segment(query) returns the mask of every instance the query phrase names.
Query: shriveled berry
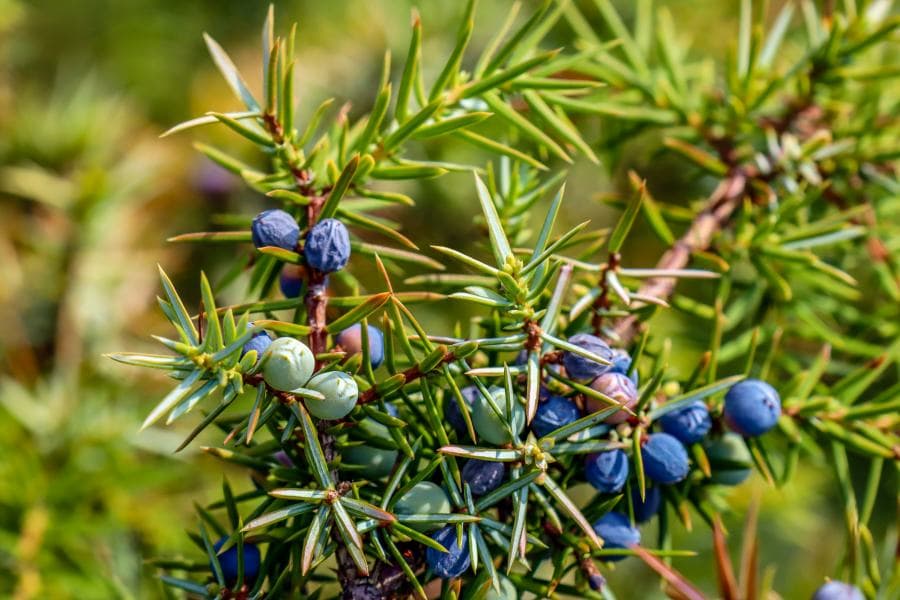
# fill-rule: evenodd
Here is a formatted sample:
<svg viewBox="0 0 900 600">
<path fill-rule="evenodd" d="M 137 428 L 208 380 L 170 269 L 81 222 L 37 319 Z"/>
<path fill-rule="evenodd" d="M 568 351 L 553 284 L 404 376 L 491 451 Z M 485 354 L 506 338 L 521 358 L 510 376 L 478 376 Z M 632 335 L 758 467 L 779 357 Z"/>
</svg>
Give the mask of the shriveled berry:
<svg viewBox="0 0 900 600">
<path fill-rule="evenodd" d="M 595 390 L 614 400 L 628 409 L 634 409 L 639 399 L 637 390 L 632 380 L 622 373 L 611 371 L 599 376 L 591 382 L 590 387 Z M 605 419 L 605 423 L 616 424 L 624 422 L 629 418 L 629 413 L 623 410 L 619 410 Z M 608 409 L 609 405 L 587 395 L 587 405 L 590 412 L 595 412 Z"/>
<path fill-rule="evenodd" d="M 677 438 L 665 433 L 656 433 L 650 435 L 647 441 L 641 447 L 642 460 L 645 473 L 651 480 L 663 484 L 672 484 L 683 480 L 689 472 L 689 461 L 687 452 L 682 444 Z"/>
<path fill-rule="evenodd" d="M 532 422 L 532 428 L 538 436 L 544 436 L 552 431 L 577 420 L 581 417 L 580 411 L 574 402 L 567 398 L 559 396 L 552 396 L 539 404 L 534 418 Z"/>
<path fill-rule="evenodd" d="M 358 323 L 348 328 L 343 331 L 336 337 L 335 342 L 346 352 L 350 355 L 358 354 L 362 352 L 362 325 Z M 384 338 L 381 330 L 374 326 L 368 325 L 367 330 L 369 357 L 373 369 L 377 368 L 382 364 L 384 357 Z"/>
<path fill-rule="evenodd" d="M 285 391 L 291 391 L 305 385 L 312 375 L 315 367 L 315 359 L 310 349 L 300 341 L 289 337 L 281 337 L 272 342 L 262 356 L 262 366 L 263 376 L 267 384 L 278 390 Z"/>
<path fill-rule="evenodd" d="M 324 396 L 324 400 L 309 398 L 304 399 L 305 404 L 310 413 L 314 416 L 321 419 L 339 419 L 350 413 L 357 403 L 359 395 L 358 386 L 354 378 L 345 372 L 339 371 L 331 371 L 317 374 L 308 381 L 307 387 L 319 392 Z"/>
<path fill-rule="evenodd" d="M 452 392 L 448 392 L 444 397 L 444 415 L 446 420 L 457 433 L 464 434 L 467 429 L 465 419 L 461 412 L 458 404 Z M 470 410 L 470 416 L 473 404 L 480 394 L 476 386 L 472 385 L 461 388 L 460 392 L 463 398 Z"/>
<path fill-rule="evenodd" d="M 604 515 L 593 524 L 593 529 L 603 540 L 605 549 L 628 549 L 632 545 L 640 543 L 640 531 L 632 525 L 628 517 L 621 513 L 613 511 Z M 603 560 L 618 561 L 624 559 L 625 555 L 620 556 L 605 556 Z"/>
<path fill-rule="evenodd" d="M 712 425 L 708 409 L 702 401 L 696 400 L 682 407 L 665 414 L 660 420 L 661 426 L 665 432 L 675 437 L 685 445 L 689 445 L 700 441 L 709 431 Z"/>
<path fill-rule="evenodd" d="M 590 380 L 610 370 L 610 365 L 603 364 L 566 350 L 563 355 L 563 364 L 569 377 L 575 380 Z M 607 343 L 598 337 L 587 333 L 581 333 L 568 338 L 569 343 L 575 345 L 611 362 L 613 356 L 613 352 Z"/>
<path fill-rule="evenodd" d="M 292 251 L 296 248 L 299 238 L 299 227 L 293 216 L 280 209 L 271 209 L 259 213 L 253 220 L 251 227 L 252 241 L 257 248 L 272 246 Z"/>
<path fill-rule="evenodd" d="M 255 579 L 259 572 L 261 555 L 258 547 L 254 544 L 245 542 L 243 545 L 243 572 L 245 581 L 251 581 Z M 238 547 L 235 545 L 217 556 L 225 581 L 229 584 L 233 584 L 238 578 Z M 227 537 L 223 537 L 215 543 L 213 547 L 216 552 L 225 544 L 228 539 Z M 213 566 L 211 561 L 210 566 L 210 571 L 214 570 Z"/>
<path fill-rule="evenodd" d="M 297 265 L 287 264 L 281 270 L 279 281 L 280 289 L 283 295 L 287 298 L 299 298 L 303 290 L 304 282 L 304 271 L 302 267 Z"/>
<path fill-rule="evenodd" d="M 747 437 L 754 437 L 765 433 L 776 425 L 781 413 L 781 401 L 778 392 L 768 383 L 755 379 L 746 379 L 732 386 L 725 396 L 724 415 L 727 423 L 733 430 Z"/>
<path fill-rule="evenodd" d="M 503 481 L 505 477 L 505 464 L 498 462 L 472 459 L 467 461 L 462 470 L 461 475 L 463 483 L 468 483 L 474 496 L 480 496 L 489 493 L 498 487 Z"/>
<path fill-rule="evenodd" d="M 497 387 L 491 389 L 491 395 L 495 405 L 499 410 L 499 415 L 491 406 L 487 399 L 483 398 L 480 394 L 473 404 L 473 424 L 478 435 L 485 440 L 493 444 L 500 445 L 510 443 L 512 439 L 507 423 L 511 423 L 514 433 L 521 433 L 525 423 L 525 412 L 523 407 L 516 397 L 512 399 L 512 415 L 508 415 L 506 394 L 504 389 Z"/>
<path fill-rule="evenodd" d="M 618 493 L 624 486 L 629 473 L 629 466 L 627 454 L 619 449 L 590 455 L 585 459 L 585 476 L 589 483 L 601 493 Z"/>
<path fill-rule="evenodd" d="M 661 505 L 661 492 L 659 486 L 648 486 L 645 490 L 645 498 L 641 501 L 639 486 L 635 483 L 631 488 L 632 509 L 634 514 L 634 518 L 637 523 L 643 523 L 649 520 L 658 513 Z"/>
<path fill-rule="evenodd" d="M 448 514 L 452 511 L 449 499 L 443 489 L 431 482 L 424 481 L 418 483 L 397 500 L 394 506 L 394 512 L 398 515 L 427 514 Z M 411 527 L 421 531 L 429 531 L 437 528 L 440 524 L 428 523 L 409 523 Z"/>
<path fill-rule="evenodd" d="M 744 440 L 739 434 L 729 432 L 707 444 L 705 450 L 711 466 L 711 482 L 731 486 L 740 484 L 751 474 L 752 456 Z"/>
<path fill-rule="evenodd" d="M 329 273 L 341 270 L 348 262 L 351 252 L 349 235 L 345 225 L 336 219 L 324 219 L 311 228 L 307 236 L 304 253 L 307 264 L 322 272 Z"/>
<path fill-rule="evenodd" d="M 430 547 L 426 547 L 426 562 L 433 573 L 438 577 L 448 579 L 459 577 L 469 569 L 471 563 L 466 532 L 463 531 L 461 538 L 457 538 L 457 527 L 448 525 L 431 534 L 431 538 L 443 546 L 448 552 L 442 552 Z"/>
<path fill-rule="evenodd" d="M 251 351 L 257 351 L 257 363 L 272 343 L 272 339 L 266 331 L 259 331 L 253 335 L 253 337 L 244 344 L 241 354 L 242 357 Z M 247 328 L 252 327 L 252 323 L 249 323 Z"/>
<path fill-rule="evenodd" d="M 822 585 L 813 595 L 812 600 L 865 600 L 863 594 L 860 589 L 851 584 L 833 580 Z"/>
</svg>

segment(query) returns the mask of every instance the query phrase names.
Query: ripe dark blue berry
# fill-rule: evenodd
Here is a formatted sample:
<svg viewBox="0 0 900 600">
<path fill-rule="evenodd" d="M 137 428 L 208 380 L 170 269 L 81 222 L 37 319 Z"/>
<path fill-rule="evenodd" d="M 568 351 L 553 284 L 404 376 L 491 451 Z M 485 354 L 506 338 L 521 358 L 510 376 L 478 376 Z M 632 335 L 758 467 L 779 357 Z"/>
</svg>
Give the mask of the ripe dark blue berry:
<svg viewBox="0 0 900 600">
<path fill-rule="evenodd" d="M 467 534 L 464 532 L 458 541 L 456 526 L 446 526 L 431 534 L 431 538 L 446 548 L 448 552 L 442 552 L 429 546 L 426 550 L 426 561 L 429 567 L 436 576 L 445 579 L 449 579 L 458 577 L 468 570 L 471 562 L 467 540 Z"/>
<path fill-rule="evenodd" d="M 593 529 L 604 541 L 603 549 L 628 549 L 631 545 L 640 544 L 640 532 L 631 523 L 628 517 L 621 513 L 613 511 L 604 515 L 593 524 Z M 604 556 L 604 560 L 613 561 L 622 560 L 626 556 Z"/>
<path fill-rule="evenodd" d="M 575 380 L 590 380 L 610 370 L 610 366 L 603 364 L 568 351 L 563 354 L 563 364 L 569 377 Z M 605 341 L 591 334 L 581 333 L 568 338 L 569 343 L 575 345 L 611 362 L 613 357 L 613 351 Z"/>
<path fill-rule="evenodd" d="M 660 420 L 663 431 L 675 437 L 685 445 L 693 444 L 701 440 L 709 431 L 712 424 L 707 407 L 702 401 L 696 400 L 682 407 L 665 414 Z"/>
<path fill-rule="evenodd" d="M 505 464 L 497 462 L 472 459 L 467 461 L 462 470 L 461 475 L 463 483 L 468 483 L 474 496 L 480 496 L 488 493 L 499 487 L 505 477 Z"/>
<path fill-rule="evenodd" d="M 272 342 L 272 339 L 266 331 L 259 331 L 249 340 L 244 345 L 242 349 L 241 356 L 243 356 L 252 350 L 257 351 L 257 363 Z M 247 326 L 252 328 L 252 322 Z"/>
<path fill-rule="evenodd" d="M 781 401 L 778 392 L 768 383 L 755 379 L 746 379 L 732 386 L 725 396 L 724 416 L 729 426 L 735 431 L 747 437 L 753 437 L 763 434 L 775 426 L 781 413 Z"/>
<path fill-rule="evenodd" d="M 629 467 L 627 455 L 620 449 L 589 455 L 585 461 L 585 476 L 589 483 L 601 493 L 618 493 L 624 486 L 629 473 Z"/>
<path fill-rule="evenodd" d="M 337 336 L 335 341 L 346 352 L 350 355 L 361 353 L 362 349 L 362 338 L 361 334 L 362 326 L 358 323 L 346 329 Z M 377 368 L 382 364 L 384 357 L 384 339 L 381 330 L 374 326 L 368 325 L 367 330 L 369 354 L 370 361 L 373 369 Z"/>
<path fill-rule="evenodd" d="M 577 420 L 581 417 L 580 411 L 574 402 L 567 398 L 559 396 L 552 396 L 540 403 L 538 407 L 534 418 L 532 422 L 532 429 L 539 436 L 544 436 L 552 431 Z"/>
<path fill-rule="evenodd" d="M 447 393 L 444 397 L 444 415 L 446 420 L 457 433 L 463 434 L 467 431 L 466 423 L 455 397 L 452 393 Z M 461 388 L 460 392 L 463 398 L 470 410 L 470 417 L 473 404 L 480 394 L 476 386 L 472 385 Z"/>
<path fill-rule="evenodd" d="M 253 220 L 251 227 L 252 241 L 257 248 L 272 246 L 292 251 L 296 248 L 299 238 L 299 227 L 293 216 L 281 209 L 271 209 L 259 213 Z"/>
<path fill-rule="evenodd" d="M 677 438 L 665 433 L 651 434 L 641 448 L 641 454 L 645 474 L 653 481 L 663 484 L 672 484 L 683 480 L 689 472 L 689 461 L 687 452 L 682 444 Z"/>
<path fill-rule="evenodd" d="M 282 269 L 279 280 L 280 289 L 283 295 L 287 298 L 299 298 L 303 290 L 304 282 L 304 269 L 298 265 L 286 264 Z"/>
<path fill-rule="evenodd" d="M 839 581 L 829 581 L 821 586 L 813 595 L 812 600 L 864 600 L 864 596 L 860 589 L 853 585 Z"/>
<path fill-rule="evenodd" d="M 255 579 L 259 573 L 260 561 L 261 557 L 259 548 L 254 544 L 245 542 L 243 545 L 243 572 L 245 581 L 251 581 Z M 238 546 L 234 545 L 223 553 L 218 555 L 218 561 L 222 571 L 226 583 L 233 584 L 238 579 Z M 213 545 L 216 552 L 224 545 L 228 538 L 224 536 Z M 210 564 L 210 570 L 214 570 L 211 562 Z"/>
<path fill-rule="evenodd" d="M 348 262 L 351 252 L 349 235 L 345 225 L 336 219 L 324 219 L 311 228 L 307 236 L 304 251 L 305 258 L 308 265 L 322 272 L 329 273 L 341 270 Z"/>
<path fill-rule="evenodd" d="M 612 362 L 611 370 L 628 376 L 636 386 L 639 384 L 639 379 L 637 370 L 635 369 L 628 375 L 628 371 L 632 363 L 632 358 L 625 350 L 619 349 L 613 349 Z"/>
<path fill-rule="evenodd" d="M 631 488 L 631 496 L 634 518 L 637 523 L 643 523 L 649 520 L 658 513 L 661 505 L 661 492 L 659 486 L 648 486 L 645 491 L 645 498 L 641 501 L 639 486 L 635 483 Z"/>
</svg>

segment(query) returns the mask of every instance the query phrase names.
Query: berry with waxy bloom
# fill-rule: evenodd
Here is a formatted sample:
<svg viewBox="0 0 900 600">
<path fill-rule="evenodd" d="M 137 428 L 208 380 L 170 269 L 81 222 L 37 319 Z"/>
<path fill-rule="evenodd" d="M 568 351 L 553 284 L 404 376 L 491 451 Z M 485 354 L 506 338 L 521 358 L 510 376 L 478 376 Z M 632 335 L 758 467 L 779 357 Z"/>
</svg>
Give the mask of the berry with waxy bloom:
<svg viewBox="0 0 900 600">
<path fill-rule="evenodd" d="M 677 483 L 685 478 L 689 471 L 689 461 L 687 451 L 678 439 L 666 433 L 655 433 L 650 435 L 641 448 L 641 453 L 644 470 L 647 477 L 658 483 L 665 484 Z"/>
<path fill-rule="evenodd" d="M 624 486 L 629 473 L 628 457 L 621 449 L 614 450 L 590 455 L 585 459 L 585 476 L 589 483 L 601 493 L 618 493 Z"/>
<path fill-rule="evenodd" d="M 361 323 L 357 323 L 346 329 L 336 336 L 335 342 L 349 355 L 354 355 L 362 352 L 362 327 Z M 372 368 L 376 369 L 382 364 L 384 357 L 384 338 L 381 330 L 374 326 L 368 325 L 367 330 L 369 357 Z"/>
<path fill-rule="evenodd" d="M 281 271 L 279 279 L 279 284 L 282 294 L 287 298 L 299 298 L 303 290 L 304 282 L 304 268 L 298 265 L 286 264 Z"/>
<path fill-rule="evenodd" d="M 259 573 L 261 555 L 258 547 L 254 544 L 245 542 L 243 545 L 243 572 L 245 581 L 253 581 Z M 236 582 L 238 578 L 238 548 L 236 544 L 217 556 L 224 578 L 227 584 L 232 584 Z M 227 537 L 223 537 L 216 542 L 213 547 L 216 552 L 225 544 L 228 539 Z M 215 571 L 211 561 L 210 566 L 210 570 Z"/>
<path fill-rule="evenodd" d="M 397 500 L 393 509 L 394 513 L 398 515 L 427 514 L 449 514 L 451 510 L 451 505 L 446 493 L 442 488 L 431 482 L 425 481 L 418 483 Z M 430 531 L 440 526 L 436 523 L 409 523 L 409 526 L 422 531 Z"/>
<path fill-rule="evenodd" d="M 866 600 L 860 589 L 851 584 L 839 581 L 833 580 L 827 582 L 817 589 L 811 600 Z"/>
<path fill-rule="evenodd" d="M 746 379 L 736 384 L 730 388 L 725 397 L 724 413 L 725 419 L 731 429 L 747 437 L 753 437 L 761 435 L 771 429 L 776 425 L 781 413 L 781 401 L 778 392 L 768 383 L 755 379 Z"/>
<path fill-rule="evenodd" d="M 300 341 L 289 337 L 282 337 L 273 341 L 263 355 L 262 360 L 262 368 L 263 376 L 267 384 L 278 390 L 289 392 L 305 385 L 312 375 L 315 367 L 315 359 L 310 349 Z"/>
<path fill-rule="evenodd" d="M 593 524 L 593 529 L 603 540 L 605 549 L 627 549 L 631 546 L 640 543 L 640 532 L 631 523 L 629 517 L 619 512 L 613 511 L 604 515 Z M 604 556 L 603 560 L 618 561 L 624 559 L 625 555 L 620 556 Z"/>
<path fill-rule="evenodd" d="M 426 562 L 433 573 L 438 577 L 445 579 L 457 578 L 469 569 L 471 562 L 467 537 L 467 533 L 463 531 L 461 538 L 457 538 L 457 530 L 455 526 L 448 525 L 429 535 L 432 539 L 442 545 L 448 552 L 443 552 L 430 547 L 426 547 Z"/>
<path fill-rule="evenodd" d="M 499 462 L 471 459 L 466 462 L 461 472 L 461 477 L 463 482 L 469 485 L 474 496 L 480 496 L 488 493 L 500 486 L 504 479 L 506 469 L 504 464 Z"/>
<path fill-rule="evenodd" d="M 631 379 L 619 372 L 609 371 L 596 378 L 591 382 L 590 387 L 595 390 L 614 400 L 624 407 L 633 410 L 639 399 L 637 390 Z M 590 413 L 608 409 L 610 405 L 587 395 L 587 406 Z M 626 421 L 630 415 L 626 410 L 619 410 L 605 419 L 605 423 L 618 424 Z"/>
<path fill-rule="evenodd" d="M 612 365 L 610 370 L 630 376 L 629 377 L 636 386 L 639 384 L 639 378 L 637 370 L 635 369 L 629 374 L 628 372 L 632 363 L 632 358 L 625 350 L 619 349 L 613 349 L 612 353 Z"/>
<path fill-rule="evenodd" d="M 532 424 L 533 431 L 539 436 L 544 436 L 552 431 L 577 420 L 581 417 L 580 411 L 574 402 L 567 398 L 560 396 L 552 396 L 547 399 L 538 405 Z"/>
<path fill-rule="evenodd" d="M 398 450 L 380 448 L 372 445 L 364 444 L 345 447 L 341 451 L 341 457 L 342 463 L 360 468 L 356 472 L 370 480 L 383 478 L 390 473 L 398 457 Z M 393 442 L 386 426 L 367 416 L 358 423 L 357 427 L 371 437 L 383 440 L 387 442 Z M 387 413 L 394 417 L 398 415 L 396 407 L 391 404 L 386 404 L 385 408 Z"/>
<path fill-rule="evenodd" d="M 563 355 L 563 364 L 569 377 L 575 380 L 590 380 L 610 370 L 610 366 L 579 355 L 566 350 Z M 607 343 L 598 337 L 587 333 L 572 335 L 568 340 L 569 343 L 584 349 L 593 354 L 611 362 L 613 357 L 613 352 Z"/>
<path fill-rule="evenodd" d="M 454 394 L 449 390 L 444 397 L 444 417 L 457 433 L 464 434 L 467 429 L 465 419 L 462 414 Z M 477 387 L 473 385 L 460 388 L 460 392 L 471 413 L 472 408 L 475 401 L 480 395 Z"/>
<path fill-rule="evenodd" d="M 349 234 L 343 223 L 336 219 L 329 218 L 321 221 L 312 227 L 307 235 L 304 250 L 304 254 L 307 264 L 322 272 L 329 273 L 341 270 L 348 262 L 351 252 Z"/>
<path fill-rule="evenodd" d="M 257 248 L 269 246 L 277 247 L 288 250 L 294 250 L 298 244 L 300 229 L 293 216 L 281 209 L 270 209 L 259 213 L 253 220 L 251 226 L 252 241 Z"/>
<path fill-rule="evenodd" d="M 665 414 L 660 420 L 661 426 L 665 432 L 675 437 L 685 445 L 689 445 L 700 441 L 709 431 L 712 424 L 706 404 L 698 399 L 684 406 Z"/>
<path fill-rule="evenodd" d="M 751 474 L 752 456 L 744 440 L 739 434 L 728 432 L 707 444 L 705 450 L 711 466 L 711 481 L 719 484 L 732 486 L 740 484 Z"/>
<path fill-rule="evenodd" d="M 272 343 L 272 339 L 266 331 L 259 331 L 253 335 L 253 337 L 244 344 L 241 354 L 242 357 L 251 351 L 257 351 L 257 363 Z M 252 323 L 248 323 L 248 328 L 252 327 Z"/>
<path fill-rule="evenodd" d="M 327 372 L 319 373 L 312 377 L 307 384 L 308 388 L 319 392 L 324 396 L 323 400 L 308 398 L 303 399 L 310 414 L 321 419 L 339 419 L 350 413 L 356 405 L 359 395 L 358 385 L 353 377 L 342 371 L 329 371 Z"/>
<path fill-rule="evenodd" d="M 661 492 L 659 486 L 648 486 L 645 490 L 645 498 L 641 500 L 639 487 L 635 481 L 631 488 L 632 509 L 634 514 L 634 518 L 637 523 L 643 523 L 649 520 L 658 513 L 661 505 Z"/>
<path fill-rule="evenodd" d="M 508 414 L 505 390 L 496 386 L 490 390 L 494 403 L 499 411 L 499 415 L 485 398 L 479 394 L 474 403 L 472 416 L 474 428 L 479 436 L 492 444 L 501 445 L 510 443 L 512 439 L 507 423 L 511 423 L 515 433 L 520 433 L 524 427 L 526 418 L 524 408 L 516 397 L 512 399 L 512 416 Z"/>
<path fill-rule="evenodd" d="M 500 582 L 499 591 L 491 587 L 488 590 L 484 597 L 484 600 L 518 600 L 519 596 L 516 588 L 512 581 L 505 577 L 499 575 Z"/>
</svg>

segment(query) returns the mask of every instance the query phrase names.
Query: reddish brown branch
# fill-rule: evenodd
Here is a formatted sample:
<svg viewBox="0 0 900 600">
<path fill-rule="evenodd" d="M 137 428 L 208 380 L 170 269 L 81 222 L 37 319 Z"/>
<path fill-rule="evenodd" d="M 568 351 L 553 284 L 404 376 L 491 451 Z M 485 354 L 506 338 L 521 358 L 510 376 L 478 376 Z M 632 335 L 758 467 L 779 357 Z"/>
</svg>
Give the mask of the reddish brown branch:
<svg viewBox="0 0 900 600">
<path fill-rule="evenodd" d="M 710 197 L 706 206 L 696 217 L 688 230 L 661 258 L 655 267 L 659 269 L 682 269 L 687 266 L 693 253 L 708 250 L 714 236 L 728 221 L 736 208 L 740 205 L 747 183 L 746 176 L 740 171 L 735 171 L 723 180 Z M 676 278 L 653 278 L 646 281 L 639 289 L 640 294 L 666 300 L 673 294 Z M 640 323 L 636 315 L 630 315 L 617 321 L 613 329 L 621 344 L 626 345 L 631 342 L 640 330 Z"/>
</svg>

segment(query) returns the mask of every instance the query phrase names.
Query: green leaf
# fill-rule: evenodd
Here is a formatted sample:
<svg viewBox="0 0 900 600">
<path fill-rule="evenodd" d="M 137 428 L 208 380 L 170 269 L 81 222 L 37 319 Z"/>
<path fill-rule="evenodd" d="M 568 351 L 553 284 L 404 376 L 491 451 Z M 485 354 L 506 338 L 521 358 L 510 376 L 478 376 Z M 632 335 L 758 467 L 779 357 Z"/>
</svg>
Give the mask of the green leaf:
<svg viewBox="0 0 900 600">
<path fill-rule="evenodd" d="M 651 421 L 655 421 L 671 411 L 679 409 L 696 400 L 704 399 L 723 390 L 727 389 L 745 378 L 744 374 L 727 377 L 715 382 L 672 398 L 661 406 L 649 412 L 648 416 Z"/>
<path fill-rule="evenodd" d="M 621 43 L 622 48 L 629 61 L 641 76 L 645 77 L 649 74 L 649 70 L 644 55 L 631 34 L 624 24 L 618 12 L 610 0 L 593 0 L 596 6 L 617 40 Z"/>
<path fill-rule="evenodd" d="M 457 34 L 457 40 L 449 58 L 433 85 L 428 100 L 433 102 L 453 81 L 457 77 L 465 49 L 471 37 L 474 27 L 474 20 L 475 0 L 468 0 L 460 27 Z"/>
<path fill-rule="evenodd" d="M 416 139 L 429 139 L 462 130 L 477 124 L 492 116 L 491 112 L 469 112 L 464 114 L 435 121 L 434 123 L 424 126 L 418 128 L 412 133 L 412 137 Z"/>
<path fill-rule="evenodd" d="M 503 101 L 497 93 L 492 91 L 484 94 L 483 99 L 497 116 L 505 120 L 528 137 L 536 141 L 565 162 L 571 163 L 572 160 L 559 144 L 543 131 L 524 117 Z"/>
<path fill-rule="evenodd" d="M 391 292 L 384 292 L 371 296 L 365 301 L 343 315 L 329 323 L 326 327 L 326 331 L 332 334 L 336 334 L 368 317 L 383 306 L 391 297 Z"/>
<path fill-rule="evenodd" d="M 576 130 L 553 111 L 539 94 L 531 89 L 522 93 L 526 102 L 534 113 L 543 121 L 545 126 L 555 133 L 557 137 L 564 140 L 576 148 L 595 164 L 600 163 L 593 151 Z"/>
<path fill-rule="evenodd" d="M 570 516 L 582 530 L 594 546 L 598 549 L 602 548 L 602 543 L 591 525 L 580 511 L 577 506 L 565 493 L 553 479 L 548 476 L 542 480 L 543 486 L 557 502 L 564 512 Z"/>
<path fill-rule="evenodd" d="M 413 12 L 412 34 L 407 55 L 398 90 L 396 101 L 395 115 L 398 122 L 405 122 L 409 109 L 411 92 L 414 88 L 419 69 L 419 61 L 421 53 L 421 46 L 422 32 L 421 21 L 418 14 Z"/>
<path fill-rule="evenodd" d="M 142 431 L 157 421 L 167 412 L 186 397 L 195 383 L 199 380 L 204 371 L 199 369 L 193 371 L 176 387 L 165 396 L 150 413 L 144 421 L 141 426 Z"/>
<path fill-rule="evenodd" d="M 491 245 L 496 260 L 497 266 L 501 269 L 513 256 L 510 246 L 505 233 L 493 199 L 490 192 L 476 173 L 475 178 L 475 182 L 477 194 L 486 223 L 488 227 Z"/>
<path fill-rule="evenodd" d="M 308 463 L 318 484 L 324 488 L 333 488 L 333 483 L 329 471 L 328 465 L 320 444 L 317 431 L 306 408 L 301 404 L 292 404 L 291 409 L 301 426 L 304 436 L 304 452 Z"/>
<path fill-rule="evenodd" d="M 159 264 L 158 267 L 160 278 L 170 306 L 176 318 L 177 325 L 181 334 L 187 343 L 194 345 L 199 344 L 199 335 L 185 307 L 171 281 Z"/>
<path fill-rule="evenodd" d="M 209 114 L 241 136 L 252 142 L 265 147 L 270 148 L 276 145 L 269 134 L 260 128 L 246 125 L 241 121 L 234 119 L 223 113 L 210 112 Z"/>
<path fill-rule="evenodd" d="M 328 218 L 332 218 L 337 212 L 339 203 L 347 191 L 353 179 L 359 164 L 360 159 L 359 154 L 355 154 L 347 163 L 341 172 L 321 210 L 319 218 L 323 220 Z"/>
<path fill-rule="evenodd" d="M 431 102 L 420 110 L 384 139 L 382 146 L 385 152 L 390 152 L 396 148 L 414 134 L 421 129 L 423 124 L 431 118 L 436 112 L 442 108 L 444 102 L 443 98 L 438 98 Z"/>
<path fill-rule="evenodd" d="M 261 107 L 253 96 L 231 59 L 221 46 L 211 37 L 204 32 L 203 36 L 209 51 L 216 65 L 225 79 L 229 86 L 238 98 L 243 101 L 250 111 L 261 112 Z"/>
<path fill-rule="evenodd" d="M 635 187 L 624 212 L 619 219 L 609 239 L 608 246 L 610 252 L 615 254 L 619 252 L 631 228 L 640 209 L 646 194 L 645 182 L 641 181 Z"/>
</svg>

